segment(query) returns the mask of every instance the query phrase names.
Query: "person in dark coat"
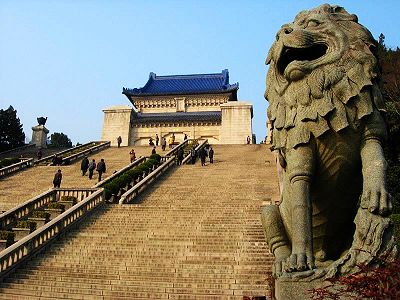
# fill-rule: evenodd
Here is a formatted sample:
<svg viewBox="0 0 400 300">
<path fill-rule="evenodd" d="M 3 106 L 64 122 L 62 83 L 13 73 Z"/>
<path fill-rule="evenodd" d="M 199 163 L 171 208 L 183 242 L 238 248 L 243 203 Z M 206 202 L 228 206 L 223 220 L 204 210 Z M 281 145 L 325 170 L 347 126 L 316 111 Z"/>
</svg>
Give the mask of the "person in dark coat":
<svg viewBox="0 0 400 300">
<path fill-rule="evenodd" d="M 101 180 L 102 174 L 106 172 L 106 165 L 103 158 L 102 160 L 101 158 L 101 160 L 97 165 L 96 171 L 97 170 L 99 176 L 98 179 L 99 183 Z"/>
<path fill-rule="evenodd" d="M 62 174 L 60 169 L 55 173 L 53 181 L 54 188 L 60 188 L 61 183 L 62 179 Z"/>
<path fill-rule="evenodd" d="M 89 165 L 89 179 L 92 179 L 94 171 L 96 168 L 96 164 L 95 159 L 92 159 L 92 160 Z"/>
<path fill-rule="evenodd" d="M 130 153 L 129 151 L 130 157 L 130 161 L 131 163 L 136 160 L 136 155 L 134 149 L 131 149 Z"/>
<path fill-rule="evenodd" d="M 206 148 L 202 148 L 200 151 L 199 155 L 201 162 L 201 166 L 205 166 L 206 156 L 207 158 L 207 153 L 205 149 Z"/>
<path fill-rule="evenodd" d="M 61 165 L 62 161 L 62 158 L 57 156 L 58 155 L 54 155 L 52 159 L 52 161 L 51 165 L 55 166 L 57 165 Z"/>
<path fill-rule="evenodd" d="M 156 154 L 156 146 L 154 146 L 151 153 L 152 155 L 155 154 Z"/>
<path fill-rule="evenodd" d="M 43 154 L 42 149 L 39 149 L 37 153 L 37 159 L 40 160 L 41 159 Z"/>
<path fill-rule="evenodd" d="M 214 149 L 213 151 L 213 149 L 210 145 L 209 150 L 209 159 L 211 164 L 213 164 Z"/>
<path fill-rule="evenodd" d="M 177 154 L 177 164 L 180 165 L 181 165 L 184 158 L 184 152 L 183 148 L 179 148 Z"/>
<path fill-rule="evenodd" d="M 119 149 L 122 142 L 122 137 L 120 136 L 118 136 L 117 141 L 118 147 Z"/>
<path fill-rule="evenodd" d="M 160 145 L 159 144 L 159 137 L 157 133 L 155 138 L 156 146 Z"/>
<path fill-rule="evenodd" d="M 191 151 L 190 156 L 191 154 L 191 163 L 194 164 L 195 164 L 196 158 L 196 152 L 194 148 L 192 148 Z"/>
<path fill-rule="evenodd" d="M 87 171 L 89 167 L 89 161 L 87 156 L 85 156 L 81 163 L 82 176 L 85 176 Z"/>
</svg>

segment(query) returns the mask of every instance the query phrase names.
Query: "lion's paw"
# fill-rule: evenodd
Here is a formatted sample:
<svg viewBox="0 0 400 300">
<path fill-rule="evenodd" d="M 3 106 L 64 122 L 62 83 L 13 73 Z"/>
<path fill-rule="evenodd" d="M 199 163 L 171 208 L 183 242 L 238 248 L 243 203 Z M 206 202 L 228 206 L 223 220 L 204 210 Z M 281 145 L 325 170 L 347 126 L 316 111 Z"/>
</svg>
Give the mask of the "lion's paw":
<svg viewBox="0 0 400 300">
<path fill-rule="evenodd" d="M 385 187 L 380 187 L 370 188 L 366 187 L 363 191 L 361 198 L 361 207 L 367 209 L 372 213 L 377 214 L 384 216 L 388 215 L 392 211 L 392 207 L 391 196 L 387 191 Z"/>
<path fill-rule="evenodd" d="M 286 262 L 286 266 L 285 271 L 288 272 L 293 272 L 300 271 L 311 270 L 315 267 L 313 255 L 308 255 L 305 253 L 293 253 L 287 258 Z"/>
</svg>

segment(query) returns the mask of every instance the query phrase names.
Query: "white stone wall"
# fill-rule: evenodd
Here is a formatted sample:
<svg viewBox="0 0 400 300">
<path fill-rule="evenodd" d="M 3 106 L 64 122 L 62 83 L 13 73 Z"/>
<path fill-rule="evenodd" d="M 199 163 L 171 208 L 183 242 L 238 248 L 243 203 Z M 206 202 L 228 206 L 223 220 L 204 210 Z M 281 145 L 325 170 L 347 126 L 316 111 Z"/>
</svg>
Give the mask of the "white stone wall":
<svg viewBox="0 0 400 300">
<path fill-rule="evenodd" d="M 220 110 L 219 106 L 229 101 L 230 94 L 206 94 L 204 95 L 191 95 L 177 96 L 179 95 L 165 96 L 133 97 L 133 101 L 134 105 L 138 112 L 147 113 L 156 113 L 175 112 L 179 111 L 188 112 L 211 111 L 216 111 Z M 177 106 L 177 102 L 182 102 L 182 98 L 184 103 L 185 104 Z"/>
<path fill-rule="evenodd" d="M 253 115 L 252 104 L 244 102 L 232 101 L 221 105 L 222 115 L 221 131 L 221 135 L 220 139 L 222 144 L 246 144 L 248 135 L 252 139 L 252 117 Z"/>
<path fill-rule="evenodd" d="M 130 120 L 133 112 L 133 108 L 129 106 L 115 106 L 103 110 L 104 114 L 104 119 L 102 136 L 102 140 L 110 140 L 112 146 L 117 145 L 117 137 L 122 136 L 122 146 L 148 145 L 150 136 L 154 139 L 157 133 L 160 139 L 165 136 L 167 139 L 174 132 L 177 141 L 182 142 L 185 133 L 189 138 L 200 139 L 208 139 L 211 144 L 245 144 L 247 136 L 252 137 L 252 106 L 250 103 L 234 101 L 228 101 L 230 95 L 220 94 L 216 95 L 199 95 L 180 97 L 185 99 L 185 112 L 210 111 L 222 111 L 222 122 L 182 122 L 159 124 L 136 124 L 131 127 Z M 148 102 L 141 102 L 141 108 L 143 113 L 153 113 L 176 112 L 176 102 L 173 96 L 161 96 Z M 136 101 L 145 101 L 142 98 Z"/>
<path fill-rule="evenodd" d="M 130 139 L 130 145 L 136 145 L 134 146 L 144 145 L 148 145 L 150 136 L 152 137 L 155 144 L 155 137 L 157 133 L 160 138 L 160 144 L 161 142 L 161 137 L 166 137 L 167 142 L 170 135 L 174 132 L 175 137 L 175 141 L 182 142 L 186 133 L 189 139 L 208 139 L 210 143 L 215 144 L 219 144 L 220 132 L 221 125 L 215 123 L 213 124 L 182 124 L 176 123 L 178 124 L 164 124 L 158 127 L 149 125 L 136 125 L 131 128 Z"/>
<path fill-rule="evenodd" d="M 102 135 L 101 139 L 104 141 L 111 141 L 111 146 L 116 146 L 118 136 L 122 136 L 122 141 L 121 145 L 126 146 L 130 145 L 130 120 L 133 109 L 129 106 L 112 106 L 114 107 L 107 108 L 103 110 L 104 114 L 104 118 Z"/>
</svg>

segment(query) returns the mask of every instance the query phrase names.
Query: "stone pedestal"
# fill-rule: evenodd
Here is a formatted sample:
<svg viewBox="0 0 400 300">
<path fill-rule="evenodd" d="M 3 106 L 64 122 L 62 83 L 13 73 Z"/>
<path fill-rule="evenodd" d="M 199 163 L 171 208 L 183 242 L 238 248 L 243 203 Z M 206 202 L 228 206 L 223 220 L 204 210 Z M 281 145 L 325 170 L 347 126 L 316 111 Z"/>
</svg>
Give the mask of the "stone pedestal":
<svg viewBox="0 0 400 300">
<path fill-rule="evenodd" d="M 49 132 L 49 130 L 43 125 L 38 125 L 33 127 L 32 128 L 33 132 L 32 133 L 32 139 L 31 143 L 36 145 L 36 147 L 47 148 L 47 135 Z"/>
<path fill-rule="evenodd" d="M 123 105 L 119 106 L 114 106 L 109 108 L 103 109 L 104 115 L 104 119 L 102 137 L 102 141 L 111 141 L 111 146 L 117 146 L 117 140 L 118 136 L 121 136 L 122 140 L 121 146 L 128 146 L 129 144 L 130 131 L 131 127 L 130 125 L 131 117 L 133 110 L 130 106 Z"/>
<path fill-rule="evenodd" d="M 323 287 L 329 284 L 329 282 L 320 280 L 312 281 L 307 280 L 301 281 L 297 279 L 293 280 L 288 278 L 280 278 L 275 281 L 275 298 L 278 300 L 298 300 L 311 299 L 312 292 L 311 291 L 315 288 Z"/>
<path fill-rule="evenodd" d="M 220 105 L 222 113 L 221 130 L 220 139 L 222 144 L 247 144 L 247 136 L 252 137 L 252 121 L 253 113 L 252 104 L 246 102 L 232 101 L 228 101 L 230 102 Z"/>
</svg>

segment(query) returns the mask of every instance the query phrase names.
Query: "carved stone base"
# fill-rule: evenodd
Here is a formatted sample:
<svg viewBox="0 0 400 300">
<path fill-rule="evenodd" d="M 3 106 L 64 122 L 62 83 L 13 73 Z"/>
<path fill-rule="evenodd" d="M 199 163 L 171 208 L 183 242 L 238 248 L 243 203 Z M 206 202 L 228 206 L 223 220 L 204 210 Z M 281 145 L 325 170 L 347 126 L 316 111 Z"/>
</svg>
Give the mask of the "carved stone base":
<svg viewBox="0 0 400 300">
<path fill-rule="evenodd" d="M 311 289 L 321 287 L 328 282 L 322 280 L 306 281 L 308 280 L 302 281 L 295 280 L 288 278 L 280 278 L 275 281 L 275 298 L 278 300 L 299 300 L 310 299 L 312 294 Z"/>
<path fill-rule="evenodd" d="M 356 225 L 356 231 L 354 235 L 352 247 L 343 256 L 326 267 L 303 272 L 287 273 L 275 280 L 275 296 L 277 300 L 295 299 L 310 299 L 312 293 L 312 289 L 329 285 L 331 283 L 326 279 L 354 273 L 360 270 L 358 265 L 363 265 L 371 267 L 376 267 L 380 265 L 374 258 L 385 258 L 389 260 L 399 257 L 398 250 L 393 235 L 393 225 L 390 218 L 372 214 L 368 210 L 360 207 L 354 221 Z"/>
<path fill-rule="evenodd" d="M 47 142 L 46 144 L 47 139 L 47 135 L 49 132 L 49 130 L 42 125 L 38 125 L 33 127 L 32 128 L 32 139 L 31 143 L 36 145 L 36 147 L 41 148 L 47 148 Z"/>
</svg>

